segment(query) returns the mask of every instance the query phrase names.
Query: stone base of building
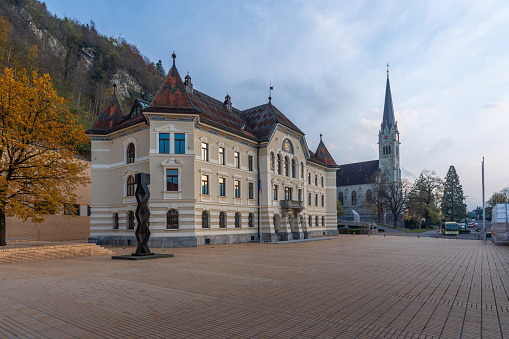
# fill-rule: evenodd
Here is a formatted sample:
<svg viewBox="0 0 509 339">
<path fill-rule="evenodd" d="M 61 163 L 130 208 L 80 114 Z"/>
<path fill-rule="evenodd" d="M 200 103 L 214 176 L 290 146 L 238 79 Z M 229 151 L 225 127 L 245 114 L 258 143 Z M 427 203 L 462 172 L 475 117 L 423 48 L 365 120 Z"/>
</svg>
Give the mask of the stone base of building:
<svg viewBox="0 0 509 339">
<path fill-rule="evenodd" d="M 215 245 L 241 243 L 259 242 L 259 237 L 257 233 L 249 234 L 209 235 L 190 237 L 151 237 L 148 243 L 149 247 L 158 248 L 187 247 L 195 247 L 203 245 Z M 272 242 L 307 239 L 328 236 L 336 236 L 339 234 L 337 230 L 316 231 L 290 232 L 264 233 L 262 236 L 263 242 Z M 90 237 L 87 242 L 105 246 L 137 246 L 137 241 L 135 236 L 96 236 Z"/>
</svg>

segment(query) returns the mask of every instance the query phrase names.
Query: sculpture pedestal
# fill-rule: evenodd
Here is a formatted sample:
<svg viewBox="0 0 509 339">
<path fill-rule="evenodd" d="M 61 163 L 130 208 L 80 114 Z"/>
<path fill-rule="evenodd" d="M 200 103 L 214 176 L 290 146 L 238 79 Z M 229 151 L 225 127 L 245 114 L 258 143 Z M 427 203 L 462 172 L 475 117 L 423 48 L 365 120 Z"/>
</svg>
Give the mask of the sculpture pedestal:
<svg viewBox="0 0 509 339">
<path fill-rule="evenodd" d="M 112 256 L 112 259 L 127 260 L 143 260 L 150 259 L 165 258 L 174 257 L 174 255 L 172 254 L 161 254 L 157 253 L 143 254 L 138 254 L 134 253 L 130 255 L 124 255 Z"/>
</svg>

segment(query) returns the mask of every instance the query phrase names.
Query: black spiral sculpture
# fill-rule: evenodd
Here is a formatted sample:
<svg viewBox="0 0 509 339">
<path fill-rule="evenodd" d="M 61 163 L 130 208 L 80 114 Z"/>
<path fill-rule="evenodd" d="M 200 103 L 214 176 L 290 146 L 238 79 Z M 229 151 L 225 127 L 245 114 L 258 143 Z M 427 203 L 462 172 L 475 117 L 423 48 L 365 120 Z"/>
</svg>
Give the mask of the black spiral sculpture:
<svg viewBox="0 0 509 339">
<path fill-rule="evenodd" d="M 147 205 L 150 197 L 150 193 L 148 187 L 150 183 L 150 174 L 144 173 L 137 173 L 135 176 L 136 189 L 135 194 L 137 202 L 137 208 L 135 214 L 137 221 L 137 228 L 135 233 L 138 244 L 136 252 L 132 254 L 136 256 L 153 255 L 148 246 L 148 242 L 151 234 L 148 225 L 150 214 L 149 209 Z"/>
</svg>

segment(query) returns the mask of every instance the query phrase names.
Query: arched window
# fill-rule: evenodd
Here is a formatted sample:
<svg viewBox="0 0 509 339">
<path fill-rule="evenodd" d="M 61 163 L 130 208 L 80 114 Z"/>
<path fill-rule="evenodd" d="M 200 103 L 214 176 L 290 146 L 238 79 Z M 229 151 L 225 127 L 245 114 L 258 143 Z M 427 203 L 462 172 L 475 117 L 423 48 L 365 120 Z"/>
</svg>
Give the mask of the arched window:
<svg viewBox="0 0 509 339">
<path fill-rule="evenodd" d="M 296 178 L 296 166 L 295 161 L 293 158 L 291 161 L 291 174 L 292 178 Z"/>
<path fill-rule="evenodd" d="M 116 213 L 113 213 L 113 229 L 118 229 L 119 227 L 119 220 L 118 213 L 114 212 Z"/>
<path fill-rule="evenodd" d="M 240 212 L 236 212 L 235 215 L 235 228 L 240 228 L 241 226 L 241 214 Z"/>
<path fill-rule="evenodd" d="M 357 195 L 356 191 L 352 191 L 351 198 L 351 203 L 353 206 L 357 205 Z"/>
<path fill-rule="evenodd" d="M 133 176 L 129 176 L 127 180 L 127 196 L 134 196 L 135 192 L 135 180 Z"/>
<path fill-rule="evenodd" d="M 254 227 L 254 213 L 249 213 L 248 220 L 248 227 Z"/>
<path fill-rule="evenodd" d="M 325 226 L 325 219 L 323 215 L 322 218 L 322 226 Z"/>
<path fill-rule="evenodd" d="M 275 167 L 274 169 L 274 154 L 272 151 L 270 154 L 270 170 L 273 171 L 274 171 Z"/>
<path fill-rule="evenodd" d="M 318 226 L 319 226 L 319 218 L 317 215 L 315 218 L 315 225 Z"/>
<path fill-rule="evenodd" d="M 304 169 L 303 162 L 301 162 L 300 165 L 300 178 L 303 179 L 304 179 Z"/>
<path fill-rule="evenodd" d="M 133 163 L 135 160 L 135 147 L 133 143 L 130 143 L 127 147 L 126 156 L 127 154 L 127 163 Z"/>
<path fill-rule="evenodd" d="M 202 214 L 202 228 L 209 228 L 209 215 L 208 211 L 203 211 Z"/>
<path fill-rule="evenodd" d="M 219 215 L 219 227 L 222 228 L 226 228 L 226 213 L 223 211 L 221 211 Z"/>
<path fill-rule="evenodd" d="M 277 173 L 281 175 L 282 173 L 282 163 L 281 156 L 279 153 L 277 156 Z"/>
<path fill-rule="evenodd" d="M 133 211 L 129 211 L 127 214 L 127 229 L 129 230 L 133 230 L 135 225 L 135 216 Z"/>
<path fill-rule="evenodd" d="M 366 201 L 371 202 L 373 198 L 372 196 L 372 192 L 369 188 L 366 192 Z"/>
<path fill-rule="evenodd" d="M 308 223 L 311 228 L 312 225 L 312 216 L 309 216 L 308 219 Z"/>
<path fill-rule="evenodd" d="M 342 206 L 344 204 L 343 201 L 344 197 L 343 199 L 343 193 L 341 192 L 339 192 L 338 197 L 338 199 Z"/>
<path fill-rule="evenodd" d="M 284 161 L 285 171 L 285 176 L 289 176 L 289 161 L 288 157 L 285 157 L 285 163 Z"/>
<path fill-rule="evenodd" d="M 169 229 L 178 229 L 179 227 L 179 215 L 178 211 L 174 209 L 170 209 L 167 213 L 167 223 L 166 228 Z"/>
</svg>

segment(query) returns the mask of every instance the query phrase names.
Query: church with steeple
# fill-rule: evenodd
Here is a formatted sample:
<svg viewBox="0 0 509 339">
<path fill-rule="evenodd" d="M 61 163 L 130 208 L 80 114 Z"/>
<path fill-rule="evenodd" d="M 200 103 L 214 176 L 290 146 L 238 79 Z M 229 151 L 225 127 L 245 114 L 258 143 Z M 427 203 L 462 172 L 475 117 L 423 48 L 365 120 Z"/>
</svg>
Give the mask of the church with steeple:
<svg viewBox="0 0 509 339">
<path fill-rule="evenodd" d="M 380 129 L 378 135 L 379 158 L 375 160 L 340 165 L 340 169 L 337 172 L 336 184 L 337 186 L 337 198 L 342 205 L 345 213 L 340 219 L 349 220 L 353 220 L 355 213 L 358 213 L 361 221 L 377 221 L 381 212 L 383 218 L 384 211 L 379 211 L 376 196 L 376 183 L 382 182 L 389 183 L 401 182 L 400 155 L 400 146 L 399 133 L 395 117 L 390 85 L 389 78 L 389 72 L 387 69 L 387 77 L 383 115 Z"/>
</svg>

